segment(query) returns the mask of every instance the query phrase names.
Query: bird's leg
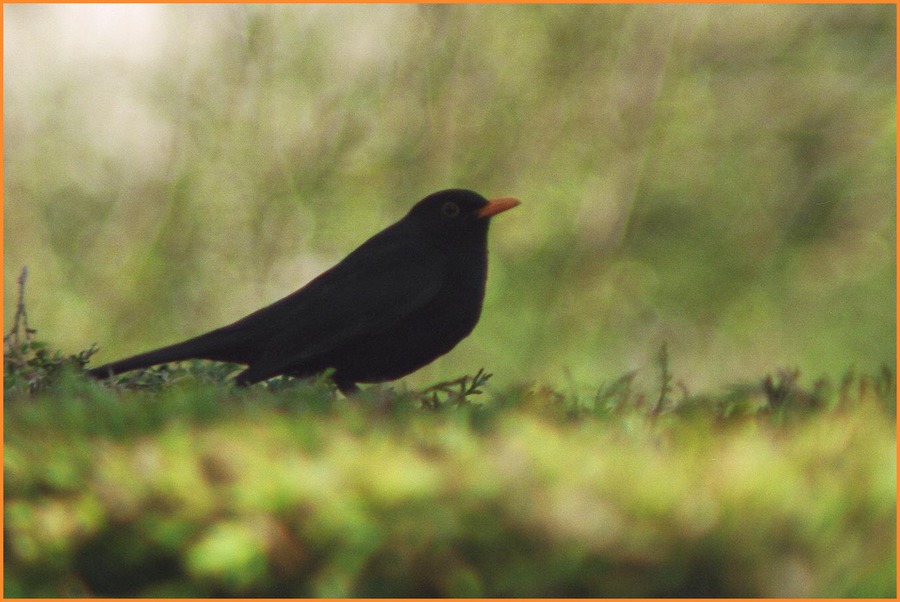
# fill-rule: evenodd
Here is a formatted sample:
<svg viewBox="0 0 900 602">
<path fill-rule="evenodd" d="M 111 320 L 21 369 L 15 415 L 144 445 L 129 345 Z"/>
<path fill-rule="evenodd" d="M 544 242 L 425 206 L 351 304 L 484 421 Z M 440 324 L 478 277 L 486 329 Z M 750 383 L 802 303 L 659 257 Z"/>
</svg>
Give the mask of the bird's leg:
<svg viewBox="0 0 900 602">
<path fill-rule="evenodd" d="M 358 394 L 362 391 L 354 382 L 335 381 L 335 383 L 340 392 L 346 397 L 349 398 Z"/>
<path fill-rule="evenodd" d="M 377 401 L 374 407 L 375 412 L 381 415 L 385 415 L 390 413 L 394 406 L 394 397 L 391 391 L 381 386 L 377 386 L 369 389 L 367 393 L 371 394 L 375 390 L 378 394 Z M 362 390 L 353 382 L 349 382 L 338 379 L 335 383 L 342 394 L 349 400 L 354 403 L 360 403 L 362 400 L 358 397 Z"/>
</svg>

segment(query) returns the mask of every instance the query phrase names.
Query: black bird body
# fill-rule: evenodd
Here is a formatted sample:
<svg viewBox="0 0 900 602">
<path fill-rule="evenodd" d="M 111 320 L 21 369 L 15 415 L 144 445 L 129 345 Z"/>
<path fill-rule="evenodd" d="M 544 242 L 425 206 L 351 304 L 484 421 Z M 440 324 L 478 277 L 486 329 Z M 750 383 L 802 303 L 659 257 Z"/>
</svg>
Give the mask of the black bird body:
<svg viewBox="0 0 900 602">
<path fill-rule="evenodd" d="M 404 218 L 369 239 L 340 262 L 292 294 L 229 325 L 185 341 L 91 369 L 90 374 L 99 378 L 157 364 L 195 358 L 240 363 L 248 366 L 235 380 L 243 386 L 281 375 L 307 377 L 333 367 L 333 380 L 344 393 L 355 391 L 357 382 L 370 383 L 397 379 L 424 366 L 449 351 L 473 330 L 480 317 L 487 275 L 487 235 L 490 216 L 518 205 L 514 198 L 489 201 L 472 191 L 453 189 L 432 194 L 416 204 Z"/>
</svg>

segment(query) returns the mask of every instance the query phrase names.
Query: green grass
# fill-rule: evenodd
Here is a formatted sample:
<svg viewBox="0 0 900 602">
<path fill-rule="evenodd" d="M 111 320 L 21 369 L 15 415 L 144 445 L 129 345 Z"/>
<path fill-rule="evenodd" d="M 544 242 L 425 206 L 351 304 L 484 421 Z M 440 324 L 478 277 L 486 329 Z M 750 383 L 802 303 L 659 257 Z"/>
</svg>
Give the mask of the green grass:
<svg viewBox="0 0 900 602">
<path fill-rule="evenodd" d="M 110 386 L 89 381 L 68 366 L 31 394 L 8 388 L 5 415 L 5 596 L 11 596 L 649 596 L 895 596 L 895 389 L 890 371 L 805 384 L 797 372 L 784 372 L 704 395 L 678 390 L 663 350 L 652 387 L 640 389 L 633 373 L 577 395 L 534 384 L 496 390 L 484 374 L 422 392 L 375 386 L 351 401 L 335 394 L 326 377 L 314 382 L 281 381 L 239 390 L 222 381 L 228 367 L 194 363 L 127 377 Z"/>
</svg>

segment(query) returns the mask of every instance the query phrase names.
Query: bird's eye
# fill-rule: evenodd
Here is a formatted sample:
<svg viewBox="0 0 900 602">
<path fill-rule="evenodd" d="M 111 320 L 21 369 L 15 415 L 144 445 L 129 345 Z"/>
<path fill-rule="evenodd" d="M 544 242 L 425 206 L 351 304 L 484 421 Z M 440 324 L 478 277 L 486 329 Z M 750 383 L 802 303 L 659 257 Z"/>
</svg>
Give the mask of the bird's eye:
<svg viewBox="0 0 900 602">
<path fill-rule="evenodd" d="M 460 208 L 458 204 L 454 202 L 447 202 L 442 205 L 441 210 L 442 213 L 445 217 L 454 218 L 458 216 L 460 212 Z"/>
</svg>

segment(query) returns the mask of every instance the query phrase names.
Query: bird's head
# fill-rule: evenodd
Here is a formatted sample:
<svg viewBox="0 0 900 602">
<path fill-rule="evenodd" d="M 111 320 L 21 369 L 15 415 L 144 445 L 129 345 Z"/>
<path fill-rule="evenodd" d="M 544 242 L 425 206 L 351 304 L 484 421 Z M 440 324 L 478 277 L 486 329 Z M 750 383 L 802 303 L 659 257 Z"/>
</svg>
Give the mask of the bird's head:
<svg viewBox="0 0 900 602">
<path fill-rule="evenodd" d="M 449 189 L 434 193 L 424 198 L 413 207 L 405 219 L 412 221 L 421 229 L 436 237 L 465 238 L 472 236 L 485 236 L 490 218 L 495 215 L 519 205 L 519 201 L 512 198 L 500 198 L 489 200 L 475 192 L 463 189 Z"/>
</svg>

